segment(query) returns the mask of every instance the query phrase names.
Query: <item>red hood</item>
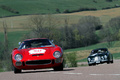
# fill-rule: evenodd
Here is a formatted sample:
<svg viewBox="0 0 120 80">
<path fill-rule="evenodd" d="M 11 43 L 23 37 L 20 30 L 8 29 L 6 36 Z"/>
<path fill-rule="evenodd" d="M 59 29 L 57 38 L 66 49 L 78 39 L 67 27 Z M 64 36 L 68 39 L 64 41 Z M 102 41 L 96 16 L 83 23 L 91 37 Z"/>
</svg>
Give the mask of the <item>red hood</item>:
<svg viewBox="0 0 120 80">
<path fill-rule="evenodd" d="M 29 60 L 33 60 L 44 59 L 52 59 L 53 58 L 53 54 L 55 50 L 55 47 L 45 47 L 41 48 L 33 48 L 23 49 L 19 50 L 20 54 L 22 54 L 23 58 L 23 60 L 27 60 L 25 59 Z"/>
</svg>

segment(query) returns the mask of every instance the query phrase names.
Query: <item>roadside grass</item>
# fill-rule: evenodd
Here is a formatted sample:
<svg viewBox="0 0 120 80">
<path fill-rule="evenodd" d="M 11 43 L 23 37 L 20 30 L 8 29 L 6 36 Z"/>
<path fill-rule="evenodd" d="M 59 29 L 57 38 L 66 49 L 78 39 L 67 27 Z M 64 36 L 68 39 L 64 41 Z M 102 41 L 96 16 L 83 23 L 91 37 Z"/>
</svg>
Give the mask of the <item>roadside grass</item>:
<svg viewBox="0 0 120 80">
<path fill-rule="evenodd" d="M 4 70 L 2 69 L 0 69 L 0 72 L 4 72 Z"/>
<path fill-rule="evenodd" d="M 77 62 L 87 62 L 87 58 L 83 58 L 85 59 L 77 60 Z"/>
<path fill-rule="evenodd" d="M 114 53 L 113 56 L 114 59 L 120 59 L 120 53 Z"/>
</svg>

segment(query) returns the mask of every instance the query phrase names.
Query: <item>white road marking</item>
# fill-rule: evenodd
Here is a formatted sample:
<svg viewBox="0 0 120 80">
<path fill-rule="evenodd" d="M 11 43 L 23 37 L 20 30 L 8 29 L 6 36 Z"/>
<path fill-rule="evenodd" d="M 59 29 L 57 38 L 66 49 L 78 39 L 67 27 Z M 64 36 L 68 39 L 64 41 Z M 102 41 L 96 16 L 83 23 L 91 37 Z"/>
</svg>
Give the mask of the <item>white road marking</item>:
<svg viewBox="0 0 120 80">
<path fill-rule="evenodd" d="M 62 73 L 65 74 L 71 74 L 76 75 L 74 74 L 80 75 L 83 73 Z"/>
<path fill-rule="evenodd" d="M 120 74 L 109 74 L 107 75 L 119 76 L 120 76 Z"/>
<path fill-rule="evenodd" d="M 103 74 L 88 74 L 94 76 L 101 75 L 105 75 Z"/>
<path fill-rule="evenodd" d="M 96 76 L 107 75 L 111 75 L 116 76 L 120 76 L 120 74 L 88 74 L 92 76 Z"/>
<path fill-rule="evenodd" d="M 105 76 L 109 75 L 116 76 L 120 76 L 120 74 L 89 74 L 91 76 L 104 76 L 105 75 Z M 65 72 L 61 74 L 75 75 L 82 75 L 84 73 L 79 73 L 69 72 Z M 61 72 L 48 72 L 54 74 L 59 74 Z"/>
<path fill-rule="evenodd" d="M 59 72 L 49 72 L 52 73 L 61 73 Z"/>
</svg>

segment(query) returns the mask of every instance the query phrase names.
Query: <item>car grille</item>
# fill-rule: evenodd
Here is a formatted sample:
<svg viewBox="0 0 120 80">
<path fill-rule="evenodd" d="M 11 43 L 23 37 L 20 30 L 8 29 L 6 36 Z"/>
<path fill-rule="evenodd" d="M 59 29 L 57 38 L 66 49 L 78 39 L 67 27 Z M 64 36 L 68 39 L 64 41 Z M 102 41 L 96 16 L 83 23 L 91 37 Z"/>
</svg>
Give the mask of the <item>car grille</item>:
<svg viewBox="0 0 120 80">
<path fill-rule="evenodd" d="M 36 60 L 34 61 L 26 61 L 26 65 L 40 65 L 51 64 L 52 61 L 50 60 Z"/>
</svg>

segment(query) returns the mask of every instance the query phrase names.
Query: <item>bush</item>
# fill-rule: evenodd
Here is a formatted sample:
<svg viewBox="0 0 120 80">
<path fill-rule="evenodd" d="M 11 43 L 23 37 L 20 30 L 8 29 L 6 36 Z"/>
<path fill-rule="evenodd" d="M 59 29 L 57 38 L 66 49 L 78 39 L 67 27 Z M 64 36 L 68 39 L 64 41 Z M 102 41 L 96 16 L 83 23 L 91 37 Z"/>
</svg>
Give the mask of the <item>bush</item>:
<svg viewBox="0 0 120 80">
<path fill-rule="evenodd" d="M 12 9 L 12 8 L 5 5 L 1 5 L 3 6 L 0 6 L 1 8 L 8 11 L 12 13 L 19 14 L 19 12 L 14 9 Z"/>
<path fill-rule="evenodd" d="M 60 11 L 57 7 L 56 12 L 59 13 L 60 13 Z"/>
<path fill-rule="evenodd" d="M 65 9 L 63 13 L 70 13 L 70 12 L 67 8 L 66 11 Z"/>
<path fill-rule="evenodd" d="M 99 30 L 103 28 L 103 26 L 101 25 L 99 25 L 95 27 L 95 30 Z"/>
<path fill-rule="evenodd" d="M 84 11 L 94 11 L 98 9 L 95 8 L 78 8 L 80 9 L 69 11 L 71 10 L 66 9 L 63 13 L 71 13 Z"/>
<path fill-rule="evenodd" d="M 64 54 L 64 61 L 65 67 L 77 67 L 77 59 L 76 61 L 77 57 L 76 52 L 70 52 L 72 53 L 68 53 Z"/>
</svg>

